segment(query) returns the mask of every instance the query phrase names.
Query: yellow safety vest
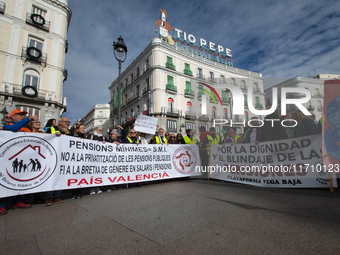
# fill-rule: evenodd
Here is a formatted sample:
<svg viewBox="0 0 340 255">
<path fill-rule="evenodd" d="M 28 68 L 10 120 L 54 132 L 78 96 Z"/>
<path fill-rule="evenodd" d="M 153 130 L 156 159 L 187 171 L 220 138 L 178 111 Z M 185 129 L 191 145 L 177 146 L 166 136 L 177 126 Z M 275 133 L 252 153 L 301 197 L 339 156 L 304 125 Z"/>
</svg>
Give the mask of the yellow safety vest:
<svg viewBox="0 0 340 255">
<path fill-rule="evenodd" d="M 192 140 L 187 136 L 185 136 L 184 139 L 185 143 L 188 144 L 197 144 L 197 140 L 196 139 L 194 135 Z"/>
<path fill-rule="evenodd" d="M 51 129 L 51 134 L 53 134 L 57 132 L 60 133 L 60 131 L 55 129 L 52 125 L 50 129 Z"/>
<path fill-rule="evenodd" d="M 161 144 L 161 143 L 158 136 L 155 136 L 156 142 L 156 144 Z M 167 144 L 167 140 L 164 136 L 164 143 Z"/>
<path fill-rule="evenodd" d="M 211 135 L 207 135 L 207 140 L 208 138 L 209 142 L 206 147 L 206 149 L 209 156 L 210 152 L 210 148 L 211 144 L 215 144 L 218 145 L 219 143 L 220 138 L 219 135 L 216 135 L 216 137 L 214 140 L 213 137 Z"/>
<path fill-rule="evenodd" d="M 241 137 L 238 135 L 235 136 L 227 136 L 226 139 L 230 139 L 229 138 L 234 142 L 232 143 L 237 144 L 238 137 L 239 138 Z"/>
</svg>

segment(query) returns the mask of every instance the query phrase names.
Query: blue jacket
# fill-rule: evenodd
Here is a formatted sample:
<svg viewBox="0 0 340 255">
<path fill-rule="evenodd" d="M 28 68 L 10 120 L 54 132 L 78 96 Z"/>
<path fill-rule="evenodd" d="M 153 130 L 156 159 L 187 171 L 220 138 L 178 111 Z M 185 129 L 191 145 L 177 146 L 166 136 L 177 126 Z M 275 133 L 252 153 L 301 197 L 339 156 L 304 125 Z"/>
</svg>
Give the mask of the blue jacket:
<svg viewBox="0 0 340 255">
<path fill-rule="evenodd" d="M 22 128 L 26 126 L 30 121 L 30 120 L 28 117 L 20 121 L 16 122 L 12 122 L 12 124 L 6 124 L 3 126 L 3 130 L 8 130 L 13 132 L 17 132 Z"/>
</svg>

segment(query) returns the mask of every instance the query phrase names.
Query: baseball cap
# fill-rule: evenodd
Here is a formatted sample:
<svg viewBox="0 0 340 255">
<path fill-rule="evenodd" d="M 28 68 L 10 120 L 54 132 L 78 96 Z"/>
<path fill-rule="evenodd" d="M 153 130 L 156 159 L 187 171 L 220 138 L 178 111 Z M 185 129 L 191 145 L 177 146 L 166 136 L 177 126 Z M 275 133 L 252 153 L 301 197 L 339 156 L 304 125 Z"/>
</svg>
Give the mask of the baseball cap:
<svg viewBox="0 0 340 255">
<path fill-rule="evenodd" d="M 29 113 L 25 111 L 21 111 L 18 109 L 16 109 L 12 111 L 10 115 L 10 117 L 12 117 L 16 114 L 27 114 Z"/>
</svg>

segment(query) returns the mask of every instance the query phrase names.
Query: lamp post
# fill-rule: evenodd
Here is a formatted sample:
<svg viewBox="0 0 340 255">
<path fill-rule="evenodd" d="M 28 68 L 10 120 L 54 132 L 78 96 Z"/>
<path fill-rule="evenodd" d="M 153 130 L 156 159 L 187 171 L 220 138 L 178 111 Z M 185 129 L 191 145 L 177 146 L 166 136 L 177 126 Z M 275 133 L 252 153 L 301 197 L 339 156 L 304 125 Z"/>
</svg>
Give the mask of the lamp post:
<svg viewBox="0 0 340 255">
<path fill-rule="evenodd" d="M 121 125 L 121 84 L 120 80 L 121 70 L 121 63 L 125 61 L 127 53 L 127 49 L 126 45 L 125 45 L 122 37 L 120 36 L 117 43 L 113 41 L 113 45 L 114 55 L 116 59 L 119 63 L 119 67 L 118 86 L 118 125 Z"/>
</svg>

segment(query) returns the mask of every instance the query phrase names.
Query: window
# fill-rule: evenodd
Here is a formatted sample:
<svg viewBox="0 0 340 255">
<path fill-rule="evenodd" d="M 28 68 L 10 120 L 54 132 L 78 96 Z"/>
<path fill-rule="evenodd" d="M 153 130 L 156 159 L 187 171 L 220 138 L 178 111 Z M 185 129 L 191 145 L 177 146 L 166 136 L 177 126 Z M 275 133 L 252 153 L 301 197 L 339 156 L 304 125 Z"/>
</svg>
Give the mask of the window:
<svg viewBox="0 0 340 255">
<path fill-rule="evenodd" d="M 195 125 L 196 124 L 191 122 L 187 122 L 186 121 L 185 126 L 186 131 L 187 129 L 191 129 L 194 134 L 196 133 Z"/>
<path fill-rule="evenodd" d="M 317 87 L 316 90 L 315 96 L 320 96 L 320 91 Z"/>
<path fill-rule="evenodd" d="M 244 105 L 247 106 L 248 106 L 247 100 L 247 96 L 248 95 L 244 94 Z"/>
<path fill-rule="evenodd" d="M 130 114 L 131 119 L 134 115 L 133 108 L 131 108 L 130 113 Z"/>
<path fill-rule="evenodd" d="M 192 104 L 189 100 L 186 104 L 186 111 L 188 114 L 192 113 Z"/>
<path fill-rule="evenodd" d="M 258 83 L 254 83 L 254 91 L 256 92 L 260 92 L 259 86 Z"/>
<path fill-rule="evenodd" d="M 40 109 L 38 108 L 29 107 L 25 106 L 18 106 L 17 104 L 16 108 L 22 111 L 24 111 L 28 112 L 28 116 L 40 116 Z"/>
<path fill-rule="evenodd" d="M 99 115 L 98 116 L 99 118 L 103 118 L 103 111 L 99 111 Z"/>
<path fill-rule="evenodd" d="M 126 82 L 126 87 L 129 85 L 128 80 L 126 77 L 126 81 L 125 84 Z"/>
<path fill-rule="evenodd" d="M 223 116 L 224 114 L 223 118 L 225 119 L 228 119 L 228 112 L 226 108 L 223 109 Z"/>
<path fill-rule="evenodd" d="M 216 125 L 215 128 L 215 132 L 218 136 L 220 132 L 220 126 Z"/>
<path fill-rule="evenodd" d="M 37 14 L 41 16 L 45 19 L 46 15 L 46 11 L 39 8 L 35 6 L 32 6 L 32 13 Z M 41 20 L 41 18 L 36 16 L 35 18 L 34 16 L 34 21 L 35 21 L 40 24 L 42 24 L 44 22 L 42 18 Z"/>
<path fill-rule="evenodd" d="M 190 95 L 192 95 L 193 97 L 194 93 L 191 89 L 191 82 L 190 81 L 186 81 L 186 85 L 185 94 Z"/>
<path fill-rule="evenodd" d="M 202 127 L 204 127 L 207 132 L 208 129 L 208 125 L 207 124 L 203 124 L 199 123 L 199 128 Z"/>
<path fill-rule="evenodd" d="M 140 113 L 140 108 L 138 104 L 136 107 L 136 115 L 139 115 Z"/>
<path fill-rule="evenodd" d="M 167 131 L 170 132 L 168 131 L 173 132 L 177 132 L 176 121 L 172 120 L 167 120 Z"/>
<path fill-rule="evenodd" d="M 130 89 L 130 92 L 129 99 L 132 99 L 133 97 L 133 89 Z"/>
<path fill-rule="evenodd" d="M 171 57 L 167 56 L 167 58 L 166 67 L 171 69 L 175 70 L 175 65 L 173 63 L 173 59 Z"/>
<path fill-rule="evenodd" d="M 231 78 L 231 85 L 235 85 L 236 87 L 236 79 L 235 78 Z"/>
<path fill-rule="evenodd" d="M 256 102 L 255 105 L 256 108 L 262 108 L 262 103 L 261 105 L 260 98 L 259 97 L 255 97 Z"/>
<path fill-rule="evenodd" d="M 241 89 L 247 89 L 246 82 L 245 80 L 241 80 Z"/>
<path fill-rule="evenodd" d="M 217 110 L 215 106 L 213 106 L 212 109 L 212 118 L 215 119 L 217 117 L 216 112 Z"/>
<path fill-rule="evenodd" d="M 224 75 L 219 76 L 221 77 L 220 80 L 220 84 L 226 84 L 226 79 Z"/>
<path fill-rule="evenodd" d="M 210 71 L 209 74 L 209 81 L 214 82 L 215 82 L 214 75 L 214 73 Z"/>
<path fill-rule="evenodd" d="M 228 103 L 229 101 L 227 94 L 225 90 L 222 90 L 222 102 Z"/>
<path fill-rule="evenodd" d="M 199 85 L 199 88 L 198 97 L 201 97 L 202 94 L 204 94 L 204 90 L 203 85 Z"/>
<path fill-rule="evenodd" d="M 174 85 L 173 77 L 168 75 L 167 78 L 167 82 L 166 89 L 170 90 L 177 91 L 177 89 Z"/>
<path fill-rule="evenodd" d="M 174 108 L 174 102 L 173 98 L 168 98 L 168 112 L 173 112 Z"/>
<path fill-rule="evenodd" d="M 139 66 L 136 70 L 136 78 L 140 77 L 139 76 Z"/>
<path fill-rule="evenodd" d="M 203 79 L 204 77 L 203 73 L 203 69 L 202 68 L 198 68 L 197 71 L 197 77 Z"/>
<path fill-rule="evenodd" d="M 190 64 L 185 63 L 185 66 L 184 73 L 192 76 L 192 72 L 190 68 Z"/>
<path fill-rule="evenodd" d="M 43 41 L 40 40 L 35 38 L 30 37 L 29 39 L 29 43 L 28 47 L 32 47 L 36 49 L 34 49 L 30 50 L 30 54 L 34 57 L 38 58 L 40 57 L 42 53 Z"/>
<path fill-rule="evenodd" d="M 39 81 L 39 73 L 33 70 L 26 70 L 24 76 L 24 86 L 31 86 L 37 89 L 38 89 Z"/>
<path fill-rule="evenodd" d="M 131 76 L 130 83 L 130 84 L 133 83 L 134 79 L 133 81 L 133 73 L 131 73 L 130 78 Z"/>
</svg>

